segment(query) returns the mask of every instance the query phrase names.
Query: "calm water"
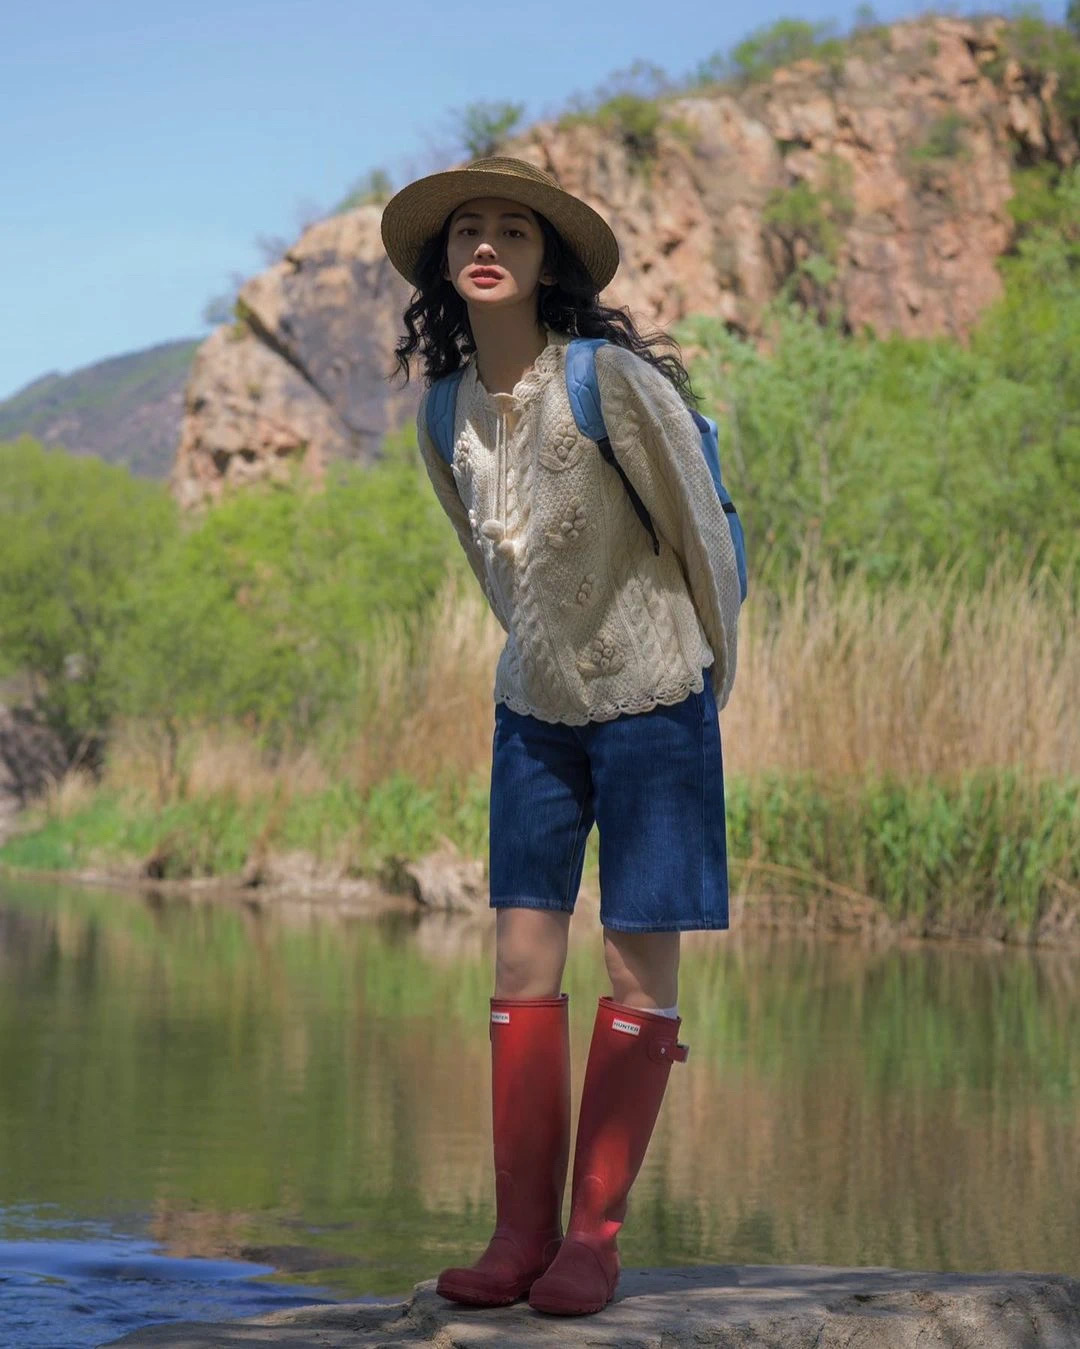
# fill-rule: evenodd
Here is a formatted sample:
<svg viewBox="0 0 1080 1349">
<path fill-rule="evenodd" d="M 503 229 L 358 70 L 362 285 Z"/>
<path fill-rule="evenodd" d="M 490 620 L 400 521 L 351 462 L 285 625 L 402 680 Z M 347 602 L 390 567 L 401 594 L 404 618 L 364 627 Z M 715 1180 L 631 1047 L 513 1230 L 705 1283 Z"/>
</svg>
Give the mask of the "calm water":
<svg viewBox="0 0 1080 1349">
<path fill-rule="evenodd" d="M 94 1345 L 150 1320 L 250 1313 L 295 1297 L 392 1296 L 481 1249 L 493 1222 L 486 1018 L 491 962 L 491 929 L 415 920 L 343 921 L 299 908 L 268 913 L 9 880 L 0 888 L 0 1323 L 22 1327 L 13 1344 L 52 1349 Z M 883 948 L 746 931 L 685 937 L 680 998 L 690 1062 L 673 1067 L 666 1103 L 620 1239 L 626 1265 L 701 1262 L 864 1264 L 928 1269 L 1080 1271 L 1080 959 L 973 947 Z M 595 911 L 579 905 L 565 987 L 571 996 L 575 1102 L 603 968 Z"/>
</svg>

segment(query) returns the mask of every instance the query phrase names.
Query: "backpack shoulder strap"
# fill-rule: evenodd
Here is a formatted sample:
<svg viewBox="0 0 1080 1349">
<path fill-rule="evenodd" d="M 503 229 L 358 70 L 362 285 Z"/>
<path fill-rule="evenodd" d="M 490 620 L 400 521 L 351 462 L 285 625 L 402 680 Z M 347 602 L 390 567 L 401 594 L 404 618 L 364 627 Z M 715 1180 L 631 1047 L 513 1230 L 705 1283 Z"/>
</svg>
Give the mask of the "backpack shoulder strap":
<svg viewBox="0 0 1080 1349">
<path fill-rule="evenodd" d="M 607 339 L 597 338 L 579 338 L 571 341 L 566 352 L 566 382 L 569 401 L 579 431 L 597 443 L 605 460 L 617 470 L 630 497 L 633 508 L 652 539 L 654 551 L 659 553 L 659 542 L 647 510 L 613 454 L 603 417 L 595 366 L 595 352 Z M 700 437 L 704 456 L 718 496 L 728 521 L 734 546 L 742 600 L 747 597 L 747 575 L 743 528 L 731 498 L 722 482 L 718 445 L 718 427 L 714 420 L 691 408 L 691 414 Z"/>
<path fill-rule="evenodd" d="M 745 541 L 743 528 L 732 499 L 722 480 L 719 456 L 717 422 L 693 409 L 692 415 L 699 431 L 705 458 L 719 499 L 727 519 L 732 538 L 740 586 L 741 599 L 745 601 L 748 588 Z"/>
<path fill-rule="evenodd" d="M 635 513 L 650 535 L 655 553 L 659 554 L 659 541 L 648 512 L 615 455 L 610 443 L 603 417 L 595 365 L 596 349 L 607 341 L 602 338 L 580 338 L 572 340 L 568 346 L 565 362 L 566 384 L 569 401 L 579 431 L 597 444 L 603 457 L 618 473 L 629 496 Z"/>
<path fill-rule="evenodd" d="M 595 364 L 596 349 L 607 341 L 603 338 L 576 338 L 569 343 L 565 360 L 565 369 L 568 398 L 578 429 L 588 438 L 598 443 L 606 438 L 607 434 L 601 408 Z"/>
<path fill-rule="evenodd" d="M 430 386 L 426 408 L 427 431 L 440 456 L 448 465 L 452 465 L 455 415 L 458 388 L 464 372 L 463 367 L 438 379 Z"/>
</svg>

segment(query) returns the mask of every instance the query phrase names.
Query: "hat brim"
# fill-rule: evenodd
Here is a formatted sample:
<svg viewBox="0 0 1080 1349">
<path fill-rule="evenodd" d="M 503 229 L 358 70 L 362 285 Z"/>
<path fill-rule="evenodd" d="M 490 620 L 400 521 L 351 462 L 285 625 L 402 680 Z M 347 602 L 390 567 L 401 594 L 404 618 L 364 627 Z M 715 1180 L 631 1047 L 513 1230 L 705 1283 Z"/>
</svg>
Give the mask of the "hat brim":
<svg viewBox="0 0 1080 1349">
<path fill-rule="evenodd" d="M 469 199 L 487 196 L 503 197 L 525 204 L 546 217 L 580 259 L 599 291 L 610 282 L 619 265 L 618 242 L 604 218 L 582 201 L 559 188 L 510 172 L 466 168 L 445 171 L 419 179 L 400 190 L 385 206 L 380 227 L 385 249 L 394 267 L 415 286 L 417 261 L 424 244 L 439 232 L 451 212 Z"/>
</svg>

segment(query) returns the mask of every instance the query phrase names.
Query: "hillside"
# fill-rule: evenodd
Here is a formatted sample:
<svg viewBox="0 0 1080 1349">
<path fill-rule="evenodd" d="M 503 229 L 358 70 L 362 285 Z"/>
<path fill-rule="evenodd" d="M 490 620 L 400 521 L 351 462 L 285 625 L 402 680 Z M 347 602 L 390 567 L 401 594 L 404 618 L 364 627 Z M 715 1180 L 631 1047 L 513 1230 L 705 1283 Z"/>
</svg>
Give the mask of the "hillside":
<svg viewBox="0 0 1080 1349">
<path fill-rule="evenodd" d="M 0 403 L 0 442 L 28 435 L 50 448 L 61 446 L 75 454 L 96 456 L 110 463 L 125 464 L 138 476 L 166 479 L 174 460 L 184 415 L 183 393 L 199 341 L 180 339 L 94 363 L 65 375 L 50 371 Z"/>
</svg>

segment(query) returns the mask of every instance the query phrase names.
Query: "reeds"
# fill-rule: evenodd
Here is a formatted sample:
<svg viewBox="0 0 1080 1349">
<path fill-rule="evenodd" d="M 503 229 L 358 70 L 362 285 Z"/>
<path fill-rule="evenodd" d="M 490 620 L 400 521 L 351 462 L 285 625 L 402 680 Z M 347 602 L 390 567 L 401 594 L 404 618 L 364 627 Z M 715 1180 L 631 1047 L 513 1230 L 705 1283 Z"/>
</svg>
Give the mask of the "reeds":
<svg viewBox="0 0 1080 1349">
<path fill-rule="evenodd" d="M 946 570 L 908 585 L 877 589 L 858 573 L 844 580 L 799 578 L 786 592 L 754 596 L 740 620 L 739 668 L 733 694 L 722 716 L 726 766 L 731 775 L 810 774 L 818 778 L 882 777 L 953 780 L 976 770 L 1012 769 L 1037 777 L 1062 777 L 1080 772 L 1080 630 L 1074 593 L 1047 573 L 1020 576 L 999 570 L 974 594 Z M 489 768 L 494 664 L 505 636 L 476 590 L 447 584 L 430 624 L 420 635 L 389 627 L 366 652 L 361 667 L 357 734 L 349 756 L 352 780 L 359 787 L 396 770 L 427 786 L 446 773 L 465 777 Z"/>
<path fill-rule="evenodd" d="M 826 780 L 872 777 L 953 780 L 975 771 L 1012 769 L 1035 778 L 1063 778 L 1080 772 L 1080 630 L 1074 589 L 1048 574 L 1016 575 L 999 570 L 975 593 L 944 571 L 907 585 L 876 589 L 864 576 L 801 578 L 783 592 L 756 594 L 740 620 L 739 668 L 731 700 L 721 716 L 727 772 L 732 775 L 807 774 Z M 318 737 L 268 759 L 243 727 L 188 728 L 180 757 L 184 795 L 229 790 L 245 800 L 271 794 L 277 784 L 298 792 L 317 791 L 344 780 L 361 793 L 397 774 L 425 787 L 486 773 L 490 766 L 493 670 L 505 635 L 474 586 L 449 578 L 429 616 L 420 624 L 388 620 L 358 653 L 355 703 Z M 109 759 L 109 785 L 151 787 L 154 781 L 145 734 L 130 725 L 116 734 Z"/>
<path fill-rule="evenodd" d="M 974 594 L 945 569 L 907 585 L 875 590 L 864 577 L 799 579 L 788 592 L 747 606 L 741 626 L 740 665 L 732 698 L 722 717 L 727 763 L 738 776 L 761 772 L 806 773 L 828 779 L 862 776 L 952 780 L 976 770 L 1010 768 L 1038 777 L 1060 777 L 1080 772 L 1080 637 L 1074 592 L 1047 573 L 1015 575 L 998 568 Z"/>
<path fill-rule="evenodd" d="M 833 896 L 837 903 L 925 930 L 1060 936 L 1080 928 L 1080 642 L 1075 585 L 1046 573 L 1015 575 L 1000 569 L 976 592 L 945 571 L 902 586 L 876 587 L 866 576 L 798 578 L 783 591 L 758 590 L 742 616 L 739 677 L 722 719 L 727 780 L 729 845 L 738 902 L 756 892 Z M 181 734 L 175 786 L 163 796 L 154 747 L 145 729 L 129 726 L 114 738 L 100 795 L 82 814 L 83 793 L 57 791 L 46 815 L 56 849 L 118 851 L 168 859 L 169 875 L 216 874 L 254 856 L 299 847 L 347 872 L 375 870 L 452 837 L 464 853 L 486 853 L 486 792 L 493 723 L 492 682 L 504 634 L 471 582 L 450 579 L 423 622 L 388 621 L 358 654 L 354 702 L 313 740 L 268 755 L 245 727 L 190 727 Z"/>
</svg>

